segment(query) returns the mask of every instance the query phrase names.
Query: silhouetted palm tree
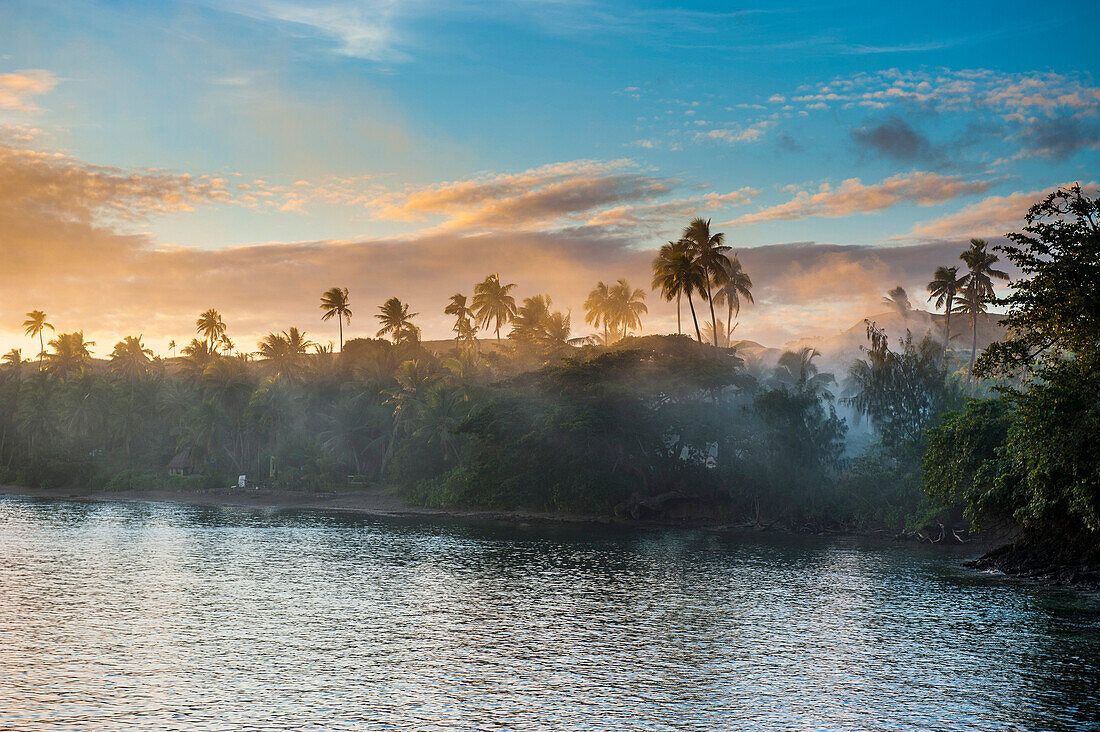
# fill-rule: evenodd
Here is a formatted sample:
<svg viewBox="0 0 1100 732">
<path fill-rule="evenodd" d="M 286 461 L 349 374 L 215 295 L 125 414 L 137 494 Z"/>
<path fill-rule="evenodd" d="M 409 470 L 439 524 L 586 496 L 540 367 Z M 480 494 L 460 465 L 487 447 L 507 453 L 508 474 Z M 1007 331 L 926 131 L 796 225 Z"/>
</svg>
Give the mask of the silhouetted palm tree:
<svg viewBox="0 0 1100 732">
<path fill-rule="evenodd" d="M 753 284 L 748 274 L 744 271 L 738 257 L 732 257 L 724 257 L 724 271 L 719 289 L 714 296 L 720 301 L 725 301 L 728 309 L 727 316 L 726 340 L 728 348 L 732 336 L 734 315 L 739 313 L 742 300 L 755 304 L 751 291 Z"/>
<path fill-rule="evenodd" d="M 258 345 L 260 355 L 268 364 L 274 376 L 292 380 L 298 378 L 304 369 L 306 356 L 308 349 L 316 344 L 307 338 L 304 332 L 299 331 L 296 327 L 291 327 L 286 331 L 279 333 L 270 333 L 261 340 Z"/>
<path fill-rule="evenodd" d="M 517 286 L 513 283 L 502 285 L 498 274 L 491 274 L 482 282 L 475 285 L 472 306 L 472 310 L 479 327 L 484 328 L 493 322 L 498 344 L 500 340 L 500 330 L 502 326 L 512 321 L 516 312 L 515 298 L 509 293 Z"/>
<path fill-rule="evenodd" d="M 959 256 L 969 269 L 966 276 L 967 300 L 967 312 L 971 315 L 972 327 L 972 347 L 969 371 L 972 372 L 976 355 L 976 324 L 977 316 L 985 312 L 984 304 L 995 296 L 992 279 L 1009 280 L 1007 273 L 992 268 L 999 260 L 998 256 L 987 250 L 987 242 L 980 239 L 971 239 L 971 246 Z"/>
<path fill-rule="evenodd" d="M 181 361 L 181 369 L 192 376 L 201 376 L 217 357 L 216 353 L 207 341 L 201 341 L 193 338 L 190 343 L 181 350 L 183 357 Z"/>
<path fill-rule="evenodd" d="M 46 355 L 49 361 L 49 370 L 63 380 L 72 375 L 81 373 L 91 359 L 91 353 L 88 347 L 95 346 L 94 342 L 84 340 L 82 331 L 58 334 L 56 338 L 47 343 L 54 351 Z"/>
<path fill-rule="evenodd" d="M 380 308 L 380 313 L 375 315 L 382 325 L 381 329 L 377 332 L 376 337 L 390 336 L 395 344 L 406 342 L 415 342 L 419 340 L 419 328 L 410 321 L 419 313 L 408 313 L 409 304 L 404 304 L 396 297 L 391 297 Z"/>
<path fill-rule="evenodd" d="M 644 302 L 646 294 L 642 289 L 633 289 L 625 279 L 620 279 L 608 289 L 604 318 L 613 331 L 621 331 L 624 337 L 629 335 L 630 330 L 641 330 L 641 315 L 649 310 Z"/>
<path fill-rule="evenodd" d="M 712 317 L 712 324 L 716 323 L 712 290 L 712 284 L 716 278 L 721 278 L 725 268 L 722 261 L 726 259 L 725 253 L 731 249 L 724 244 L 724 233 L 710 233 L 710 219 L 695 218 L 683 231 L 682 238 L 690 243 L 693 251 L 695 265 L 703 270 L 707 297 Z M 717 354 L 717 342 L 714 343 Z"/>
<path fill-rule="evenodd" d="M 980 286 L 975 286 L 973 278 L 968 280 L 956 300 L 956 312 L 970 317 L 972 325 L 972 345 L 970 363 L 971 372 L 975 361 L 976 347 L 976 323 L 979 316 L 986 315 L 986 301 Z"/>
<path fill-rule="evenodd" d="M 450 301 L 443 313 L 455 316 L 456 322 L 452 330 L 456 333 L 456 342 L 463 340 L 471 340 L 477 332 L 472 322 L 472 311 L 468 306 L 466 296 L 460 293 L 456 293 L 450 297 Z"/>
<path fill-rule="evenodd" d="M 333 287 L 321 295 L 320 308 L 324 311 L 321 320 L 326 321 L 334 317 L 338 319 L 339 327 L 339 340 L 341 353 L 343 346 L 342 328 L 345 320 L 350 327 L 350 320 L 353 314 L 349 306 L 349 292 L 347 288 Z"/>
<path fill-rule="evenodd" d="M 196 321 L 196 331 L 204 337 L 212 350 L 221 337 L 226 333 L 226 326 L 219 312 L 215 309 L 211 308 L 203 312 Z"/>
<path fill-rule="evenodd" d="M 677 299 L 678 333 L 682 333 L 680 314 L 680 296 L 687 296 L 698 340 L 701 344 L 702 338 L 691 295 L 696 292 L 705 293 L 705 278 L 702 269 L 696 266 L 690 244 L 684 240 L 663 245 L 653 263 L 653 272 L 652 289 L 657 290 L 666 301 Z"/>
<path fill-rule="evenodd" d="M 132 384 L 135 379 L 148 373 L 153 351 L 143 345 L 141 335 L 137 336 L 128 336 L 116 344 L 111 355 L 111 370 L 129 380 Z"/>
<path fill-rule="evenodd" d="M 14 348 L 4 355 L 2 360 L 5 365 L 17 371 L 22 367 L 22 360 L 21 349 Z"/>
<path fill-rule="evenodd" d="M 609 287 L 601 280 L 590 292 L 583 305 L 586 314 L 585 322 L 598 329 L 602 327 L 605 343 L 609 340 L 608 335 L 609 328 L 608 309 Z"/>
<path fill-rule="evenodd" d="M 898 285 L 887 293 L 882 299 L 883 304 L 888 306 L 902 316 L 903 320 L 908 319 L 912 306 L 906 291 L 902 286 Z"/>
<path fill-rule="evenodd" d="M 168 347 L 174 358 L 177 345 L 174 339 L 169 341 Z"/>
<path fill-rule="evenodd" d="M 966 276 L 958 277 L 958 266 L 949 267 L 941 266 L 935 270 L 932 280 L 928 283 L 929 301 L 935 300 L 935 307 L 944 308 L 945 318 L 945 331 L 941 359 L 941 364 L 946 356 L 946 352 L 951 336 L 951 316 L 955 308 L 955 301 L 958 294 L 966 282 Z"/>
<path fill-rule="evenodd" d="M 40 340 L 39 365 L 40 372 L 43 367 L 43 361 L 45 354 L 45 349 L 43 333 L 46 328 L 54 332 L 54 326 L 46 321 L 47 315 L 42 311 L 38 310 L 34 310 L 26 314 L 26 319 L 23 324 L 26 336 L 33 337 L 37 336 Z"/>
</svg>

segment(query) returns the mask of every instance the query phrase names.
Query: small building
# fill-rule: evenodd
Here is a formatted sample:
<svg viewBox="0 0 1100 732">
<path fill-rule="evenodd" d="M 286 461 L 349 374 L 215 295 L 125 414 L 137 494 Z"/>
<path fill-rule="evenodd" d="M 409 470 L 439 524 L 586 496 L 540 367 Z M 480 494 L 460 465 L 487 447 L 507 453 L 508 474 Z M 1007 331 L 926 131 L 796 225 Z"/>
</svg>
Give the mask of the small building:
<svg viewBox="0 0 1100 732">
<path fill-rule="evenodd" d="M 167 466 L 168 476 L 185 476 L 191 473 L 191 452 L 190 448 L 185 448 L 176 455 Z"/>
</svg>

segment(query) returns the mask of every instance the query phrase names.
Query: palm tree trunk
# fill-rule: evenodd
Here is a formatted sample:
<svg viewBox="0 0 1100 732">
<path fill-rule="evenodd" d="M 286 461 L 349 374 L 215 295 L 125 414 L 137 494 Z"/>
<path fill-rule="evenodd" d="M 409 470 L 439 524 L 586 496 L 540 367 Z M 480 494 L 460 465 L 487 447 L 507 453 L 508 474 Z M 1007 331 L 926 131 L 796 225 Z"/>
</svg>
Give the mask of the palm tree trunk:
<svg viewBox="0 0 1100 732">
<path fill-rule="evenodd" d="M 681 317 L 681 293 L 677 291 L 677 323 L 678 329 L 677 334 L 682 336 Z"/>
<path fill-rule="evenodd" d="M 732 333 L 732 320 L 733 310 L 732 303 L 728 301 L 727 326 L 727 338 L 726 347 L 728 348 L 732 347 L 730 342 Z"/>
<path fill-rule="evenodd" d="M 969 371 L 970 373 L 970 378 L 973 379 L 973 370 L 976 357 L 976 324 L 977 312 L 972 313 L 972 348 Z"/>
<path fill-rule="evenodd" d="M 691 311 L 694 324 L 697 336 L 697 340 L 700 344 L 702 343 L 701 334 L 699 327 L 697 318 L 690 292 L 688 292 L 688 296 L 689 306 Z"/>
<path fill-rule="evenodd" d="M 39 357 L 40 373 L 43 369 L 44 347 L 44 341 L 41 329 L 39 333 L 40 337 L 40 350 Z"/>
<path fill-rule="evenodd" d="M 341 316 L 338 314 L 339 333 L 340 347 L 340 351 L 342 352 L 343 343 L 342 326 L 343 321 Z"/>
<path fill-rule="evenodd" d="M 947 350 L 951 335 L 951 317 L 953 306 L 953 300 L 949 296 L 947 303 L 947 309 L 945 315 L 945 332 L 943 350 L 941 357 L 941 365 L 945 362 Z"/>
<path fill-rule="evenodd" d="M 717 340 L 718 334 L 716 323 L 716 318 L 713 305 L 713 300 L 709 275 L 708 272 L 707 279 L 707 286 L 708 302 L 712 318 L 712 328 L 714 335 L 714 345 L 716 356 L 718 352 L 718 344 Z"/>
</svg>

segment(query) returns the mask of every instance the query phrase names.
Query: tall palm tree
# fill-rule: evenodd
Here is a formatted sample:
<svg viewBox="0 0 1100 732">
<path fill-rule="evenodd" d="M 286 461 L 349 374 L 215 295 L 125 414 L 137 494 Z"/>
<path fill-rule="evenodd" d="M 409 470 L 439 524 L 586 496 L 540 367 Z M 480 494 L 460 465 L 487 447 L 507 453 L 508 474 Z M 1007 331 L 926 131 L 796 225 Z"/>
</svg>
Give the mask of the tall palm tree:
<svg viewBox="0 0 1100 732">
<path fill-rule="evenodd" d="M 605 345 L 609 340 L 608 333 L 609 329 L 608 310 L 609 287 L 601 280 L 590 292 L 583 305 L 586 313 L 585 322 L 597 328 L 603 327 Z"/>
<path fill-rule="evenodd" d="M 985 313 L 984 304 L 995 297 L 992 279 L 1009 280 L 1008 273 L 992 268 L 999 260 L 998 256 L 987 250 L 987 242 L 981 239 L 971 239 L 971 246 L 960 255 L 960 259 L 967 265 L 966 286 L 969 290 L 967 311 L 971 316 L 973 337 L 970 364 L 970 369 L 972 373 L 976 355 L 976 323 L 978 314 Z"/>
<path fill-rule="evenodd" d="M 498 344 L 500 341 L 500 328 L 514 319 L 516 312 L 515 298 L 509 293 L 517 286 L 513 283 L 502 284 L 498 274 L 494 273 L 486 277 L 484 281 L 475 285 L 472 306 L 472 311 L 479 327 L 484 328 L 493 322 Z"/>
<path fill-rule="evenodd" d="M 174 339 L 169 341 L 168 347 L 174 358 L 177 345 Z"/>
<path fill-rule="evenodd" d="M 396 297 L 391 297 L 380 308 L 380 312 L 374 316 L 382 323 L 382 328 L 377 332 L 376 337 L 390 336 L 395 344 L 403 342 L 414 342 L 419 340 L 419 328 L 411 322 L 412 318 L 418 315 L 418 313 L 409 313 L 409 304 L 404 304 Z"/>
<path fill-rule="evenodd" d="M 970 363 L 970 369 L 972 373 L 976 352 L 976 323 L 979 316 L 986 315 L 986 300 L 980 285 L 974 286 L 974 279 L 968 279 L 965 285 L 957 297 L 956 312 L 970 317 L 972 325 L 972 343 Z"/>
<path fill-rule="evenodd" d="M 726 259 L 725 254 L 731 248 L 724 244 L 724 233 L 710 233 L 710 220 L 697 217 L 683 230 L 682 239 L 689 242 L 693 251 L 695 265 L 703 270 L 706 291 L 706 296 L 711 312 L 713 326 L 716 321 L 712 290 L 712 284 L 716 278 L 721 278 L 725 270 L 722 261 Z M 715 350 L 717 354 L 717 339 L 715 339 Z"/>
<path fill-rule="evenodd" d="M 908 294 L 902 286 L 899 285 L 889 291 L 883 298 L 882 303 L 898 313 L 902 316 L 903 320 L 907 320 L 912 307 Z"/>
<path fill-rule="evenodd" d="M 641 330 L 641 315 L 649 311 L 644 301 L 646 296 L 644 290 L 632 288 L 625 279 L 620 279 L 608 289 L 604 318 L 613 331 L 621 331 L 624 337 L 628 336 L 630 330 Z"/>
<path fill-rule="evenodd" d="M 932 280 L 928 283 L 929 301 L 935 300 L 935 307 L 944 308 L 945 318 L 945 331 L 941 359 L 941 364 L 946 357 L 946 352 L 951 336 L 951 316 L 955 308 L 955 302 L 957 295 L 966 283 L 966 276 L 958 277 L 958 266 L 947 267 L 942 265 L 935 270 Z"/>
<path fill-rule="evenodd" d="M 203 312 L 196 321 L 196 330 L 208 343 L 212 350 L 221 337 L 226 333 L 226 326 L 219 312 L 215 309 L 211 308 Z"/>
<path fill-rule="evenodd" d="M 320 308 L 324 311 L 321 320 L 326 322 L 335 316 L 339 322 L 339 341 L 341 352 L 343 347 L 343 337 L 342 330 L 345 320 L 350 327 L 350 320 L 353 314 L 349 306 L 349 292 L 347 288 L 333 287 L 321 295 Z"/>
<path fill-rule="evenodd" d="M 58 334 L 56 338 L 51 340 L 48 345 L 55 350 L 47 355 L 50 362 L 49 369 L 56 375 L 63 379 L 71 375 L 81 373 L 91 359 L 91 353 L 88 347 L 95 346 L 95 342 L 85 341 L 82 330 L 77 332 Z"/>
<path fill-rule="evenodd" d="M 223 333 L 218 340 L 219 348 L 223 355 L 230 355 L 235 348 L 235 344 L 228 335 Z"/>
<path fill-rule="evenodd" d="M 722 265 L 724 269 L 720 286 L 714 296 L 720 301 L 725 301 L 727 305 L 726 343 L 728 348 L 732 336 L 734 315 L 739 314 L 742 300 L 746 300 L 750 303 L 755 304 L 751 291 L 753 284 L 751 278 L 743 269 L 738 257 L 735 255 L 731 257 L 723 257 Z"/>
<path fill-rule="evenodd" d="M 691 295 L 696 292 L 705 293 L 703 270 L 695 266 L 693 254 L 689 243 L 683 240 L 675 242 L 669 242 L 661 247 L 653 263 L 653 277 L 651 285 L 652 289 L 657 290 L 666 301 L 677 299 L 678 333 L 682 333 L 680 314 L 680 297 L 686 295 L 697 335 L 698 342 L 703 342 Z"/>
<path fill-rule="evenodd" d="M 455 293 L 450 297 L 450 301 L 444 310 L 444 314 L 456 316 L 456 323 L 452 330 L 456 333 L 456 342 L 463 340 L 468 340 L 472 337 L 471 330 L 476 334 L 476 328 L 472 322 L 472 312 L 465 295 L 461 293 Z"/>
<path fill-rule="evenodd" d="M 43 333 L 46 328 L 54 332 L 54 326 L 50 323 L 46 321 L 47 316 L 45 312 L 38 310 L 34 310 L 26 314 L 26 319 L 23 324 L 27 336 L 32 338 L 36 336 L 40 338 L 39 367 L 40 372 L 43 367 L 43 361 L 45 354 L 45 349 Z"/>
</svg>

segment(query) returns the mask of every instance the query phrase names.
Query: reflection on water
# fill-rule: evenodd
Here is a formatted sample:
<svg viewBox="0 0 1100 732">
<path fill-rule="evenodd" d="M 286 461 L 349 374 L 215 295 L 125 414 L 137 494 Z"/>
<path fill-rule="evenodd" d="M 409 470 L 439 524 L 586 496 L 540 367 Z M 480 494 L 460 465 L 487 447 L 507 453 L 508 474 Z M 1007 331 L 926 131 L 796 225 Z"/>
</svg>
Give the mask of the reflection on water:
<svg viewBox="0 0 1100 732">
<path fill-rule="evenodd" d="M 311 729 L 512 730 L 939 729 L 962 730 L 1095 729 L 1100 720 L 1100 604 L 1095 598 L 959 569 L 960 555 L 912 547 L 778 536 L 734 537 L 703 532 L 507 529 L 362 519 L 315 513 L 218 510 L 150 504 L 106 504 L 0 499 L 0 729 Z"/>
</svg>

